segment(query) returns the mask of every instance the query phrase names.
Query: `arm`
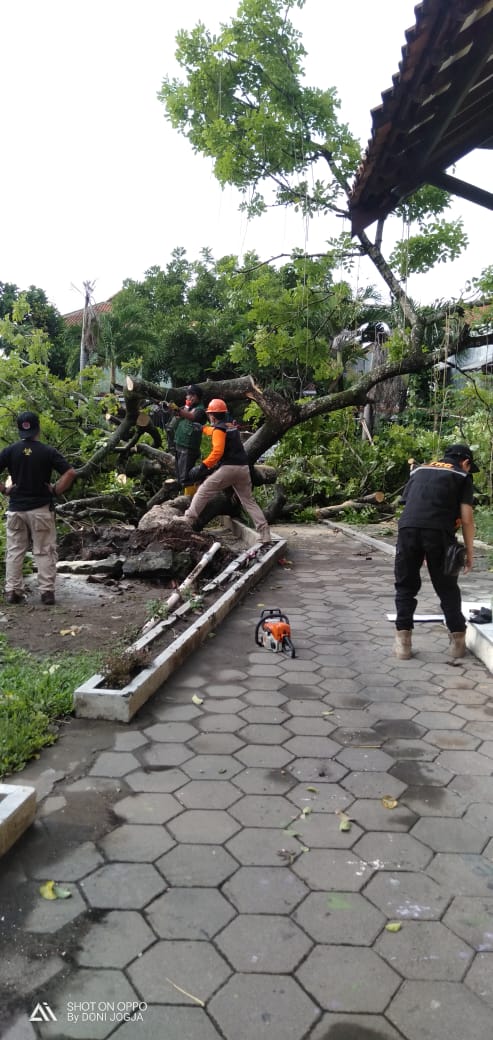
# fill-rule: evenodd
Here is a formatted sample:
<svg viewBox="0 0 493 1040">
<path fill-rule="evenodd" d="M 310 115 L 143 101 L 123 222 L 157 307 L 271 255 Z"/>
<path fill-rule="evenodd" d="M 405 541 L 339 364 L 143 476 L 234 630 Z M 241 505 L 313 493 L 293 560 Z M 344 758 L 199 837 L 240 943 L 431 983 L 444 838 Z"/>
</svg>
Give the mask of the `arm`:
<svg viewBox="0 0 493 1040">
<path fill-rule="evenodd" d="M 472 505 L 461 503 L 460 512 L 463 538 L 466 549 L 466 562 L 464 568 L 464 573 L 466 574 L 472 571 L 474 554 L 474 539 L 475 529 L 473 511 Z"/>
<path fill-rule="evenodd" d="M 57 479 L 50 487 L 52 493 L 56 496 L 60 496 L 71 487 L 76 477 L 76 473 L 75 468 L 71 467 L 60 476 Z"/>
<path fill-rule="evenodd" d="M 226 438 L 226 434 L 224 430 L 214 427 L 208 428 L 206 427 L 203 432 L 207 432 L 210 428 L 212 432 L 212 449 L 209 455 L 203 460 L 203 464 L 209 469 L 213 469 L 220 461 L 224 453 Z"/>
</svg>

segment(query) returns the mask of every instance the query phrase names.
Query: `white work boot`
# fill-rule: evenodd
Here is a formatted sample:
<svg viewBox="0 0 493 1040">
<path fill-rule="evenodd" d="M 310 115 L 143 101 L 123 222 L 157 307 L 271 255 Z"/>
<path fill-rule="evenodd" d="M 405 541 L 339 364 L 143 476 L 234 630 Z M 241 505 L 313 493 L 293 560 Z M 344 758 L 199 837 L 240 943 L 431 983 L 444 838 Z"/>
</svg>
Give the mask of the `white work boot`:
<svg viewBox="0 0 493 1040">
<path fill-rule="evenodd" d="M 401 660 L 409 660 L 412 656 L 412 630 L 396 630 L 395 636 L 394 649 L 395 656 Z"/>
<path fill-rule="evenodd" d="M 459 632 L 449 632 L 450 648 L 450 657 L 453 659 L 459 659 L 464 657 L 466 652 L 466 647 L 465 638 L 466 634 L 464 630 Z"/>
</svg>

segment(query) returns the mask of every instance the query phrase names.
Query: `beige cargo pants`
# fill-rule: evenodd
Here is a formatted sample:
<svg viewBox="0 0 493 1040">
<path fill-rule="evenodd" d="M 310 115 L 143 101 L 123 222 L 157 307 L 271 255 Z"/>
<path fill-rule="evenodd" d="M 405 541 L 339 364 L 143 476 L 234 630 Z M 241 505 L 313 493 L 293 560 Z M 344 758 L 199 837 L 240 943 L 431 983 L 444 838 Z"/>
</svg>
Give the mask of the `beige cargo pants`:
<svg viewBox="0 0 493 1040">
<path fill-rule="evenodd" d="M 37 569 L 40 593 L 53 592 L 55 588 L 57 554 L 56 549 L 56 537 L 55 514 L 47 505 L 34 510 L 14 512 L 7 511 L 6 517 L 7 545 L 5 592 L 23 593 L 23 576 L 22 571 L 25 556 L 32 543 L 33 554 Z"/>
<path fill-rule="evenodd" d="M 194 496 L 190 507 L 185 514 L 185 518 L 190 521 L 195 522 L 200 519 L 200 515 L 206 505 L 219 491 L 229 487 L 233 488 L 243 508 L 250 515 L 261 542 L 268 543 L 271 539 L 270 530 L 265 516 L 253 497 L 251 479 L 248 465 L 224 465 L 207 477 Z"/>
</svg>

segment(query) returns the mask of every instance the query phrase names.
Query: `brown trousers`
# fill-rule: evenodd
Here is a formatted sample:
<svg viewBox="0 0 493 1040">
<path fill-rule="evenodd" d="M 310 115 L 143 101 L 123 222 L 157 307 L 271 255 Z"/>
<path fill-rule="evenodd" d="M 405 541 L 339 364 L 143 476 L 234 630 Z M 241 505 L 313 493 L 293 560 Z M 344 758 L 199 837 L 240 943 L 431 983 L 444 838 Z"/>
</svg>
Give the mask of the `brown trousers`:
<svg viewBox="0 0 493 1040">
<path fill-rule="evenodd" d="M 261 542 L 269 542 L 271 538 L 269 527 L 265 516 L 253 497 L 250 473 L 248 465 L 224 465 L 207 477 L 194 496 L 190 507 L 185 514 L 187 520 L 194 522 L 199 520 L 201 513 L 208 502 L 220 491 L 229 487 L 233 488 L 244 510 L 248 513 L 252 520 Z"/>
<path fill-rule="evenodd" d="M 25 556 L 32 544 L 33 554 L 37 569 L 39 586 L 41 593 L 54 591 L 55 586 L 57 558 L 55 516 L 54 512 L 47 505 L 33 510 L 13 512 L 8 511 L 6 515 L 7 546 L 5 591 L 22 593 L 23 589 L 23 564 Z"/>
</svg>

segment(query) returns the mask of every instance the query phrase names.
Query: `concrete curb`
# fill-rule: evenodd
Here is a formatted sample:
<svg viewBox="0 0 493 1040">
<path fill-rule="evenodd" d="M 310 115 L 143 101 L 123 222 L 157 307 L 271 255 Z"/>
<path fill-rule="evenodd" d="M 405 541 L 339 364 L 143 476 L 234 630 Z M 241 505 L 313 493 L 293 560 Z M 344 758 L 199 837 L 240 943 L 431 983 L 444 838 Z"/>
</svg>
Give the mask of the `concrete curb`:
<svg viewBox="0 0 493 1040">
<path fill-rule="evenodd" d="M 34 820 L 36 809 L 36 792 L 34 787 L 0 784 L 0 857 L 6 853 L 22 835 L 27 828 Z"/>
<path fill-rule="evenodd" d="M 101 675 L 95 674 L 75 690 L 74 697 L 75 716 L 113 721 L 129 722 L 139 709 L 165 681 L 207 637 L 251 588 L 260 581 L 285 551 L 286 541 L 277 538 L 260 558 L 249 567 L 189 628 L 163 651 L 123 689 L 112 689 L 101 686 L 103 680 Z M 165 628 L 185 612 L 181 607 L 178 611 L 138 640 L 128 649 L 138 649 L 151 644 Z M 251 546 L 257 543 L 254 533 L 236 521 L 232 521 L 232 529 L 236 535 L 240 534 L 244 541 Z M 214 588 L 221 584 L 221 574 L 203 590 Z M 223 573 L 227 579 L 231 573 L 231 565 Z"/>
</svg>

